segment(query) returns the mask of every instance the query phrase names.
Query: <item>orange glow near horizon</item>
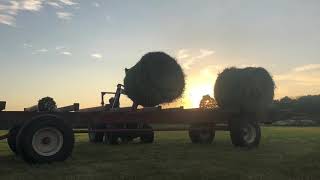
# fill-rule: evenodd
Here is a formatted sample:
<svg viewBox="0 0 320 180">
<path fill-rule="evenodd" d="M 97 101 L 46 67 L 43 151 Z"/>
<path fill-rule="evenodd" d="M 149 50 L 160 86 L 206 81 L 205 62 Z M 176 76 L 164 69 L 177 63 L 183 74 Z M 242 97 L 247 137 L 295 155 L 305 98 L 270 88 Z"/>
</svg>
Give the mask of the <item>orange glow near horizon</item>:
<svg viewBox="0 0 320 180">
<path fill-rule="evenodd" d="M 201 84 L 199 85 L 195 85 L 191 86 L 189 90 L 187 90 L 186 94 L 192 108 L 198 108 L 201 100 L 204 95 L 210 95 L 212 98 L 213 94 L 213 88 L 212 84 Z"/>
</svg>

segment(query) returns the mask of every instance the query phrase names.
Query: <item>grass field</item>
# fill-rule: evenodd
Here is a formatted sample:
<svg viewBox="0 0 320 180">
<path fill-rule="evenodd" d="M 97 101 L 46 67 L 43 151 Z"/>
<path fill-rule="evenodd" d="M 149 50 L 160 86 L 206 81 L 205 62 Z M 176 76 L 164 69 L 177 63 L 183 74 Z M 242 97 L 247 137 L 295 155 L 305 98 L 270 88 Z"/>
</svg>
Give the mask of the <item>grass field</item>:
<svg viewBox="0 0 320 180">
<path fill-rule="evenodd" d="M 39 179 L 43 180 L 54 179 L 65 179 L 69 180 L 84 179 L 121 179 L 125 180 L 134 179 L 173 179 L 177 180 L 188 179 L 217 179 L 221 180 L 226 179 L 240 179 L 261 180 L 265 179 L 276 180 L 284 180 L 288 179 L 301 180 L 316 180 L 320 179 L 320 128 L 265 127 L 263 130 L 263 136 L 259 148 L 253 149 L 234 148 L 231 144 L 228 132 L 218 132 L 213 144 L 207 145 L 203 145 L 191 144 L 188 137 L 187 132 L 161 132 L 156 134 L 156 143 L 146 145 L 138 144 L 130 144 L 113 146 L 101 144 L 89 144 L 85 134 L 75 136 L 77 140 L 73 155 L 67 162 L 59 163 L 55 163 L 48 165 L 29 165 L 13 155 L 9 150 L 5 141 L 0 142 L 0 180 L 15 179 Z"/>
</svg>

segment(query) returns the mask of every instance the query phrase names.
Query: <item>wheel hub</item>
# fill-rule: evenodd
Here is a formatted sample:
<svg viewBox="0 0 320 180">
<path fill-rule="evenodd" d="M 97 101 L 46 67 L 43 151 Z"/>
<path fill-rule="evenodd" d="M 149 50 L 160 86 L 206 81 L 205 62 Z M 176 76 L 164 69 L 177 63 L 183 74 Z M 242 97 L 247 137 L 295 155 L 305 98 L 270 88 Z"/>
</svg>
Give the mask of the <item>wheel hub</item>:
<svg viewBox="0 0 320 180">
<path fill-rule="evenodd" d="M 254 142 L 257 135 L 255 130 L 254 126 L 253 126 L 250 124 L 247 125 L 247 126 L 242 129 L 243 133 L 243 139 L 249 144 Z"/>
<path fill-rule="evenodd" d="M 61 132 L 57 129 L 52 127 L 47 127 L 49 128 L 44 128 L 40 129 L 33 135 L 32 142 L 32 146 L 35 152 L 43 156 L 51 156 L 59 152 L 62 147 L 63 143 L 63 136 Z"/>
</svg>

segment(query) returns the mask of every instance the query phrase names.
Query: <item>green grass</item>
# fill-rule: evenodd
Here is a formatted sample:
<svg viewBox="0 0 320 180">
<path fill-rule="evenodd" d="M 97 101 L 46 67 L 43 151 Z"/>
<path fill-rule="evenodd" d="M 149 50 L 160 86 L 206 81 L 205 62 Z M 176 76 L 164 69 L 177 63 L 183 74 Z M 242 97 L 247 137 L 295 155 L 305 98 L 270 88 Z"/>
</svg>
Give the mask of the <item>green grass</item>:
<svg viewBox="0 0 320 180">
<path fill-rule="evenodd" d="M 177 180 L 188 179 L 238 179 L 263 180 L 261 179 L 282 180 L 290 179 L 299 180 L 316 180 L 320 179 L 320 128 L 265 127 L 263 130 L 263 136 L 259 148 L 255 149 L 234 148 L 231 144 L 228 132 L 217 132 L 215 142 L 209 145 L 203 145 L 191 144 L 186 132 L 161 132 L 156 134 L 156 143 L 146 145 L 138 144 L 132 144 L 112 146 L 103 144 L 89 144 L 85 134 L 77 135 L 73 156 L 65 162 L 46 165 L 29 165 L 25 163 L 10 152 L 5 141 L 0 142 L 0 179 L 39 179 L 43 180 L 52 179 L 64 179 L 68 180 L 85 179 L 121 179 L 125 180 L 134 179 L 173 179 Z"/>
</svg>

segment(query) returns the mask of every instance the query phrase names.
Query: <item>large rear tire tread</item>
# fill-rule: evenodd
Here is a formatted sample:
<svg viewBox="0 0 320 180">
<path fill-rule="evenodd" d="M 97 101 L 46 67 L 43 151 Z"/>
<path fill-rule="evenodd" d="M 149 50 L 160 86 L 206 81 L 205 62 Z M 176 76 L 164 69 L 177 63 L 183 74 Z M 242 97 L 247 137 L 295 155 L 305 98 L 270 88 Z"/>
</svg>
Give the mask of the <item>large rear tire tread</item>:
<svg viewBox="0 0 320 180">
<path fill-rule="evenodd" d="M 72 153 L 74 145 L 74 141 L 75 141 L 73 132 L 71 128 L 65 123 L 61 119 L 43 118 L 45 119 L 40 119 L 32 121 L 24 125 L 20 131 L 17 137 L 17 149 L 22 158 L 27 162 L 32 163 L 40 163 L 38 164 L 48 163 L 66 160 Z M 33 136 L 40 130 L 44 129 L 46 128 L 51 128 L 55 129 L 62 134 L 63 143 L 60 149 L 55 153 L 51 155 L 47 156 L 42 155 L 36 152 L 36 151 L 32 144 Z"/>
</svg>

